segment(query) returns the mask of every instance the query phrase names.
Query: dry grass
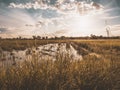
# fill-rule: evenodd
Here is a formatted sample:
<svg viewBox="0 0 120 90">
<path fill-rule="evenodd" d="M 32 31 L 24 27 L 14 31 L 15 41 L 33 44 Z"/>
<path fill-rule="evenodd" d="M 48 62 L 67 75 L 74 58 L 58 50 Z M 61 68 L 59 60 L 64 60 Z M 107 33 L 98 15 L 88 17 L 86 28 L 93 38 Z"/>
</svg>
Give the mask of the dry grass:
<svg viewBox="0 0 120 90">
<path fill-rule="evenodd" d="M 120 88 L 120 61 L 101 60 L 94 60 L 94 58 L 89 58 L 83 61 L 78 61 L 72 60 L 67 56 L 58 56 L 57 59 L 58 60 L 54 62 L 51 60 L 43 61 L 39 63 L 37 63 L 37 60 L 33 60 L 32 62 L 25 62 L 21 65 L 18 65 L 7 68 L 1 68 L 0 71 L 0 89 L 3 90 L 119 90 Z"/>
<path fill-rule="evenodd" d="M 18 50 L 26 50 L 24 49 L 29 48 L 35 46 L 44 45 L 50 43 L 58 43 L 65 42 L 69 42 L 69 40 L 13 40 L 15 39 L 11 40 L 13 39 L 9 40 L 3 39 L 5 40 L 0 40 L 0 48 L 2 48 L 4 50 L 8 51 L 12 51 L 13 49 Z"/>
<path fill-rule="evenodd" d="M 53 62 L 52 60 L 45 60 L 37 61 L 39 60 L 35 57 L 32 58 L 31 62 L 27 61 L 25 61 L 21 64 L 16 64 L 18 65 L 11 66 L 8 68 L 0 68 L 0 90 L 120 90 L 120 55 L 119 57 L 120 52 L 119 48 L 120 44 L 120 41 L 100 41 L 82 41 L 76 40 L 78 41 L 69 41 L 69 43 L 74 43 L 80 47 L 75 47 L 78 49 L 81 47 L 88 50 L 90 52 L 95 52 L 99 53 L 102 57 L 103 58 L 98 58 L 95 56 L 85 55 L 82 61 L 70 59 L 69 55 L 58 54 L 56 57 L 57 60 Z"/>
</svg>

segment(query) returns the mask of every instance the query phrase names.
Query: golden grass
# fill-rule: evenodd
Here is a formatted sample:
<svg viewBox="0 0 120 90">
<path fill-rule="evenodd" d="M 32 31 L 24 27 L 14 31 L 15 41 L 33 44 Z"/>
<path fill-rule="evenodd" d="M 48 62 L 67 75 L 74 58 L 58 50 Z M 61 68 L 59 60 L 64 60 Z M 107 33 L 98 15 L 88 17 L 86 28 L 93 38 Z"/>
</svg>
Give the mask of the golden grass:
<svg viewBox="0 0 120 90">
<path fill-rule="evenodd" d="M 120 81 L 120 61 L 100 60 L 94 60 L 94 58 L 92 58 L 92 60 L 89 58 L 85 59 L 87 60 L 79 61 L 72 60 L 67 56 L 64 57 L 58 56 L 56 61 L 54 63 L 52 60 L 42 61 L 41 63 L 37 63 L 37 60 L 32 60 L 32 62 L 25 62 L 21 65 L 12 66 L 8 68 L 1 68 L 0 71 L 0 89 L 3 90 L 119 90 L 120 86 L 119 87 Z"/>
<path fill-rule="evenodd" d="M 71 40 L 65 41 L 59 41 L 60 42 L 64 42 L 71 43 L 71 42 L 79 46 L 77 49 L 80 47 L 84 48 L 90 52 L 94 52 L 99 54 L 103 57 L 102 58 L 98 58 L 95 56 L 86 55 L 84 56 L 82 61 L 70 59 L 69 55 L 58 54 L 56 57 L 56 61 L 49 60 L 44 60 L 38 61 L 38 59 L 34 57 L 31 61 L 32 62 L 26 61 L 25 61 L 21 64 L 14 65 L 7 68 L 3 67 L 4 68 L 0 68 L 0 90 L 120 90 L 120 41 L 118 40 L 92 40 L 93 41 L 85 40 Z M 13 46 L 13 48 L 18 47 L 12 44 L 16 41 L 9 42 L 11 41 L 4 41 L 4 44 L 1 44 L 3 48 L 8 48 L 9 45 Z M 24 43 L 24 47 L 27 47 L 26 42 L 27 41 L 21 41 L 23 42 L 18 41 L 20 48 L 20 43 Z M 45 44 L 45 42 L 37 41 L 37 45 L 42 44 L 40 43 Z M 47 43 L 57 43 L 58 41 L 47 41 Z M 33 43 L 33 41 L 29 41 L 29 43 Z M 4 46 L 6 43 L 6 47 Z"/>
</svg>

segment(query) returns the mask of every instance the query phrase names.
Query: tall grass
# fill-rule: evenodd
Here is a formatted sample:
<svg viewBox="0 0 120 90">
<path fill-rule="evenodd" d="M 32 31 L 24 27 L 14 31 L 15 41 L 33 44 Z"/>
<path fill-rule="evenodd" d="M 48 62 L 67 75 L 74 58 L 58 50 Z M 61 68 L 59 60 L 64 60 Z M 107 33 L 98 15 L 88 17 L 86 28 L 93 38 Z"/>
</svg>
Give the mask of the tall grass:
<svg viewBox="0 0 120 90">
<path fill-rule="evenodd" d="M 41 59 L 36 57 L 38 56 L 33 55 L 32 60 L 26 61 L 7 67 L 0 68 L 0 90 L 120 90 L 120 55 L 119 57 L 120 51 L 120 42 L 119 40 L 115 41 L 98 40 L 98 41 L 93 40 L 91 41 L 81 40 L 83 41 L 77 40 L 78 41 L 73 40 L 71 41 L 61 41 L 59 42 L 64 42 L 71 43 L 71 44 L 75 49 L 79 51 L 78 53 L 83 53 L 83 60 L 76 60 L 72 58 L 67 54 L 58 54 L 55 61 L 46 57 L 48 59 Z M 26 43 L 26 41 L 18 41 L 19 46 L 15 46 L 15 41 L 13 40 L 12 42 L 8 41 L 4 41 L 3 40 L 1 46 L 2 50 L 9 50 L 9 46 L 11 46 L 10 51 L 13 49 L 20 49 L 23 45 L 24 49 L 28 47 Z M 99 57 L 89 55 L 89 53 L 91 53 L 94 52 L 100 55 L 102 57 L 98 58 Z M 37 41 L 37 45 L 44 44 L 45 44 L 45 40 L 44 42 Z M 29 40 L 30 48 L 35 43 L 31 41 L 30 41 Z M 58 43 L 58 41 L 48 41 L 48 43 Z"/>
<path fill-rule="evenodd" d="M 12 66 L 8 68 L 1 68 L 0 71 L 0 90 L 120 90 L 120 61 L 102 60 L 97 60 L 94 58 L 87 57 L 86 60 L 81 61 L 77 60 L 72 60 L 68 55 L 62 56 L 64 55 L 58 55 L 56 61 L 49 60 L 44 60 L 38 61 L 33 57 L 34 60 L 31 60 L 31 62 L 27 61 L 25 61 L 21 64 L 18 64 L 14 66 Z"/>
</svg>

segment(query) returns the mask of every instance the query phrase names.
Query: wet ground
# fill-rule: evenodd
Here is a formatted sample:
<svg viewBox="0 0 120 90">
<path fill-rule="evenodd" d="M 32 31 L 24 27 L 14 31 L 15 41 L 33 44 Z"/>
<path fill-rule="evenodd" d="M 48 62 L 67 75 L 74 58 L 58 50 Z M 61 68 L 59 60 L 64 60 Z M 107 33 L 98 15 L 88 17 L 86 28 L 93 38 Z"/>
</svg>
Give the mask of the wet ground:
<svg viewBox="0 0 120 90">
<path fill-rule="evenodd" d="M 6 66 L 7 64 L 7 66 L 16 64 L 16 62 L 21 62 L 26 60 L 30 61 L 28 60 L 32 60 L 36 58 L 39 60 L 42 60 L 49 59 L 54 61 L 57 60 L 57 56 L 61 54 L 62 55 L 66 56 L 67 54 L 71 59 L 78 60 L 82 60 L 84 55 L 93 55 L 99 57 L 101 56 L 97 55 L 99 54 L 93 53 L 90 51 L 74 43 L 58 43 L 54 44 L 51 44 L 41 45 L 38 47 L 27 48 L 26 50 L 14 50 L 10 52 L 11 51 L 3 51 L 1 52 L 1 56 L 0 60 L 1 58 L 0 66 L 4 66 L 4 65 Z"/>
</svg>

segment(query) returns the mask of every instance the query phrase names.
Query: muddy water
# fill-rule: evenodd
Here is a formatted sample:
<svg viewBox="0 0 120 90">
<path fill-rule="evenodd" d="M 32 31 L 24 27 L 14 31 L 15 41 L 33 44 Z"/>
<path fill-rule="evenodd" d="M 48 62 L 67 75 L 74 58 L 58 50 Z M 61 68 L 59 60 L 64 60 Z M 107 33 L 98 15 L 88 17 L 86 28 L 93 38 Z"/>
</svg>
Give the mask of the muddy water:
<svg viewBox="0 0 120 90">
<path fill-rule="evenodd" d="M 12 65 L 17 63 L 15 62 L 21 62 L 25 60 L 32 60 L 33 57 L 35 57 L 40 60 L 45 59 L 43 60 L 50 58 L 48 59 L 56 60 L 56 56 L 59 54 L 68 55 L 72 58 L 76 60 L 82 60 L 82 55 L 78 54 L 77 50 L 70 44 L 64 43 L 57 44 L 59 43 L 55 44 L 50 44 L 42 45 L 36 48 L 35 47 L 31 48 L 29 48 L 23 51 L 22 50 L 16 51 L 18 50 L 13 50 L 12 52 L 4 51 L 2 51 L 0 59 L 1 60 L 0 62 L 0 66 L 1 66 L 8 65 L 6 66 Z"/>
<path fill-rule="evenodd" d="M 54 61 L 57 60 L 57 56 L 60 55 L 66 56 L 67 54 L 71 59 L 76 60 L 82 60 L 85 55 L 89 55 L 99 57 L 97 58 L 101 58 L 101 56 L 100 55 L 90 51 L 83 47 L 74 43 L 55 43 L 57 44 L 52 44 L 40 45 L 39 47 L 27 48 L 28 49 L 21 51 L 23 50 L 16 51 L 18 50 L 14 50 L 11 52 L 7 51 L 3 51 L 1 52 L 0 50 L 0 68 L 1 66 L 5 66 L 16 65 L 14 64 L 22 62 L 26 60 L 28 61 L 33 60 L 35 60 L 36 59 L 40 61 L 41 60 L 47 60 L 49 59 Z"/>
</svg>

